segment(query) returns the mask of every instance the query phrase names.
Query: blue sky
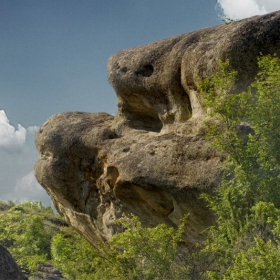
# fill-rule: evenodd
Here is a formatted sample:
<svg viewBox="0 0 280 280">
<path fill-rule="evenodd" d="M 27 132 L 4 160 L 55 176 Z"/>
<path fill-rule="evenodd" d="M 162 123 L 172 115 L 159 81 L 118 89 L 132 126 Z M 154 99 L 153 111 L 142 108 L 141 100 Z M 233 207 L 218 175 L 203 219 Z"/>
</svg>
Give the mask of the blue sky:
<svg viewBox="0 0 280 280">
<path fill-rule="evenodd" d="M 34 135 L 37 127 L 53 114 L 65 111 L 80 111 L 99 112 L 104 111 L 114 115 L 117 110 L 115 93 L 107 81 L 107 61 L 110 55 L 120 50 L 148 43 L 167 37 L 222 23 L 220 17 L 225 15 L 231 18 L 239 19 L 280 9 L 280 0 L 198 0 L 194 1 L 188 0 L 102 0 L 0 0 L 0 60 L 1 64 L 0 75 L 0 199 L 22 200 L 27 199 L 39 199 L 49 204 L 49 200 L 44 191 L 36 182 L 32 170 L 37 156 L 34 145 Z"/>
<path fill-rule="evenodd" d="M 0 50 L 1 68 L 0 72 L 1 106 L 14 124 L 20 123 L 25 126 L 42 124 L 49 116 L 58 112 L 78 110 L 83 111 L 104 111 L 114 114 L 117 110 L 114 92 L 107 81 L 107 60 L 110 55 L 120 50 L 147 43 L 163 38 L 190 31 L 219 23 L 215 7 L 215 1 L 157 0 L 108 0 L 104 1 L 84 0 L 1 0 L 0 7 L 0 25 L 1 39 Z"/>
</svg>

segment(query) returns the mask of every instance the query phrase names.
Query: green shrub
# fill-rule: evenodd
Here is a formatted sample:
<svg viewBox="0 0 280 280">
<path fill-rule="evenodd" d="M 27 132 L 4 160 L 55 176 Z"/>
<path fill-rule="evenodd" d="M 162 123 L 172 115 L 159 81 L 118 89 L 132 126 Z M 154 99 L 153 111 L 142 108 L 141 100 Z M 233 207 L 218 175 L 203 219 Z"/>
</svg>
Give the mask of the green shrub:
<svg viewBox="0 0 280 280">
<path fill-rule="evenodd" d="M 202 94 L 205 106 L 209 108 L 211 118 L 206 124 L 209 138 L 214 146 L 222 153 L 226 155 L 222 184 L 217 188 L 215 196 L 203 195 L 209 203 L 210 207 L 217 215 L 217 225 L 211 228 L 209 238 L 204 244 L 203 253 L 213 257 L 213 262 L 207 270 L 207 274 L 210 279 L 279 279 L 278 269 L 279 265 L 279 240 L 278 222 L 280 215 L 280 97 L 280 60 L 275 56 L 260 56 L 259 63 L 260 70 L 255 80 L 246 92 L 237 93 L 232 91 L 236 73 L 229 70 L 229 62 L 220 63 L 221 71 L 202 82 Z"/>
</svg>

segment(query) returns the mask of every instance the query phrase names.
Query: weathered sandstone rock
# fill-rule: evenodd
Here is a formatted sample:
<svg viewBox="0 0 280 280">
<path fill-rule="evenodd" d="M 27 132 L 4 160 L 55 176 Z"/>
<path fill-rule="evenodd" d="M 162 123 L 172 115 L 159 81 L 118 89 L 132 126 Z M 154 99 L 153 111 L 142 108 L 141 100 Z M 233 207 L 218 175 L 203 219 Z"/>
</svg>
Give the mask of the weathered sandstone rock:
<svg viewBox="0 0 280 280">
<path fill-rule="evenodd" d="M 7 249 L 0 245 L 0 279 L 7 280 L 27 280 L 27 277 L 23 274 L 11 255 L 8 251 Z"/>
<path fill-rule="evenodd" d="M 220 177 L 221 158 L 204 138 L 202 121 L 206 118 L 197 89 L 198 77 L 204 77 L 218 70 L 218 60 L 230 60 L 233 68 L 239 72 L 238 80 L 233 89 L 243 89 L 253 80 L 257 70 L 257 58 L 259 54 L 280 54 L 280 12 L 255 17 L 224 25 L 220 25 L 165 39 L 146 45 L 116 53 L 108 61 L 108 79 L 116 91 L 118 102 L 118 112 L 116 117 L 103 113 L 62 113 L 52 117 L 37 131 L 36 144 L 40 157 L 35 166 L 35 174 L 41 185 L 46 189 L 59 213 L 94 246 L 101 240 L 106 240 L 119 230 L 113 221 L 124 213 L 133 213 L 139 216 L 144 225 L 154 226 L 161 222 L 175 227 L 186 212 L 190 214 L 185 238 L 186 244 L 194 244 L 204 238 L 205 228 L 214 223 L 214 216 L 199 197 L 202 192 L 209 192 L 219 183 Z"/>
</svg>

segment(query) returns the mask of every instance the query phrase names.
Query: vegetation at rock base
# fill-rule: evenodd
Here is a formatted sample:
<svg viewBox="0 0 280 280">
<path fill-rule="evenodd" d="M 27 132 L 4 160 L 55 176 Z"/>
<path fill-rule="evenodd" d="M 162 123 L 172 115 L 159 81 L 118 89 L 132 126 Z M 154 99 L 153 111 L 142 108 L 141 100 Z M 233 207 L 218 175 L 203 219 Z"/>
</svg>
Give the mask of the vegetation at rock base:
<svg viewBox="0 0 280 280">
<path fill-rule="evenodd" d="M 211 228 L 209 238 L 203 245 L 202 252 L 206 254 L 211 254 L 213 259 L 206 272 L 208 278 L 213 279 L 280 279 L 279 269 L 280 207 L 280 60 L 275 56 L 261 56 L 258 62 L 260 70 L 255 80 L 245 92 L 235 93 L 233 89 L 236 73 L 229 70 L 229 62 L 220 63 L 220 72 L 203 81 L 201 91 L 205 107 L 209 108 L 211 119 L 207 122 L 208 134 L 214 146 L 222 153 L 227 154 L 222 183 L 216 191 L 216 196 L 204 196 L 209 203 L 210 207 L 217 214 L 217 225 Z"/>
<path fill-rule="evenodd" d="M 123 228 L 123 232 L 115 236 L 107 243 L 101 243 L 98 250 L 93 248 L 78 234 L 65 224 L 59 216 L 53 213 L 51 207 L 45 207 L 39 202 L 26 202 L 17 204 L 0 202 L 0 243 L 9 250 L 23 271 L 29 274 L 31 279 L 39 275 L 39 267 L 45 263 L 53 264 L 61 271 L 66 279 L 84 280 L 91 279 L 169 279 L 175 278 L 179 279 L 189 273 L 188 267 L 182 266 L 178 252 L 178 244 L 181 240 L 187 218 L 183 219 L 180 227 L 176 230 L 165 225 L 160 225 L 154 228 L 143 228 L 137 216 L 124 217 L 117 221 Z"/>
<path fill-rule="evenodd" d="M 116 221 L 123 226 L 124 231 L 117 235 L 113 236 L 109 242 L 100 246 L 98 250 L 92 249 L 89 255 L 80 247 L 85 245 L 80 237 L 76 236 L 75 243 L 69 243 L 62 235 L 57 235 L 52 242 L 52 254 L 54 259 L 54 263 L 63 271 L 64 275 L 70 279 L 117 279 L 121 280 L 130 279 L 175 279 L 188 274 L 188 269 L 180 264 L 178 260 L 178 242 L 181 241 L 181 236 L 184 230 L 186 220 L 184 220 L 177 231 L 164 225 L 160 225 L 154 228 L 143 228 L 139 220 L 136 216 L 129 217 L 124 217 Z M 80 264 L 83 259 L 83 264 L 90 266 L 84 270 Z M 83 274 L 83 271 L 89 272 L 91 268 L 91 273 Z M 77 265 L 78 260 L 79 272 L 76 269 Z"/>
<path fill-rule="evenodd" d="M 69 229 L 66 223 L 61 219 L 59 215 L 54 214 L 51 207 L 44 207 L 41 202 L 31 201 L 27 201 L 22 203 L 16 204 L 12 202 L 0 202 L 0 244 L 7 248 L 23 271 L 27 274 L 31 275 L 36 275 L 39 266 L 50 261 L 51 257 L 50 252 L 50 244 L 53 237 L 59 232 L 69 231 Z"/>
<path fill-rule="evenodd" d="M 245 92 L 233 92 L 237 72 L 231 71 L 229 62 L 220 63 L 220 71 L 201 82 L 201 96 L 209 116 L 205 126 L 209 139 L 225 158 L 222 181 L 214 196 L 202 195 L 207 200 L 210 208 L 217 215 L 217 223 L 209 229 L 208 239 L 197 247 L 194 252 L 183 255 L 179 248 L 184 229 L 187 224 L 187 216 L 182 222 L 178 229 L 169 228 L 163 224 L 153 228 L 143 228 L 137 217 L 124 217 L 117 221 L 124 228 L 123 232 L 115 236 L 106 244 L 101 243 L 98 250 L 93 248 L 47 207 L 38 202 L 27 202 L 18 204 L 8 203 L 0 203 L 0 243 L 9 249 L 22 269 L 34 276 L 39 266 L 45 262 L 50 262 L 59 268 L 67 279 L 205 279 L 280 279 L 280 106 L 280 60 L 275 56 L 261 56 L 258 61 L 260 70 L 255 80 Z"/>
</svg>

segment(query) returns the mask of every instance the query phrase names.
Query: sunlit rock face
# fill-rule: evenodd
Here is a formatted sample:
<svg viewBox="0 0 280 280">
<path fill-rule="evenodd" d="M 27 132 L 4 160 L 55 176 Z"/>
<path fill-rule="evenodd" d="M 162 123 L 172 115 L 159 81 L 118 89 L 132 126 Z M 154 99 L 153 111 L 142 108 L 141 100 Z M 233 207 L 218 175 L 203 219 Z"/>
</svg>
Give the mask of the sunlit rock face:
<svg viewBox="0 0 280 280">
<path fill-rule="evenodd" d="M 113 222 L 123 214 L 138 214 L 144 226 L 154 226 L 161 223 L 176 227 L 184 214 L 189 213 L 188 226 L 184 237 L 186 244 L 192 245 L 204 239 L 206 228 L 214 223 L 215 218 L 199 195 L 204 192 L 211 192 L 220 182 L 222 159 L 204 138 L 203 122 L 205 115 L 197 88 L 199 79 L 210 75 L 218 70 L 218 61 L 229 59 L 233 69 L 238 71 L 238 81 L 232 90 L 242 90 L 252 82 L 257 71 L 257 57 L 261 54 L 280 54 L 280 11 L 264 16 L 259 16 L 228 24 L 220 25 L 165 39 L 146 45 L 118 52 L 110 57 L 108 63 L 108 79 L 117 93 L 118 112 L 115 117 L 102 113 L 64 113 L 53 116 L 37 131 L 36 142 L 39 158 L 35 166 L 35 174 L 41 185 L 46 189 L 59 213 L 95 247 L 101 240 L 107 240 L 120 229 Z"/>
</svg>

